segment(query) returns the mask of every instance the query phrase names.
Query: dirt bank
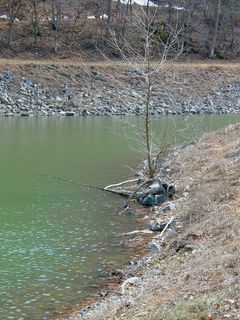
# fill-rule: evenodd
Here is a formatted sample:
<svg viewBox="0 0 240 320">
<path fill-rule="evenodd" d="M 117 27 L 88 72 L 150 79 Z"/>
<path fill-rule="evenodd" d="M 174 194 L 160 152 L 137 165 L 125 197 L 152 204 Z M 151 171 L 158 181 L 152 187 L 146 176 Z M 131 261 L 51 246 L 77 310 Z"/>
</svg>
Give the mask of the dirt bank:
<svg viewBox="0 0 240 320">
<path fill-rule="evenodd" d="M 161 232 L 154 232 L 148 241 L 153 244 L 149 254 L 129 268 L 128 273 L 121 281 L 120 287 L 112 294 L 103 298 L 97 303 L 86 309 L 81 313 L 70 316 L 70 320 L 85 319 L 129 319 L 164 320 L 177 319 L 240 319 L 240 302 L 239 298 L 240 288 L 239 278 L 240 272 L 240 236 L 239 232 L 240 192 L 240 124 L 222 130 L 218 133 L 204 135 L 199 141 L 172 152 L 169 165 L 170 170 L 166 171 L 166 179 L 176 185 L 177 193 L 168 211 L 166 205 L 145 211 L 145 224 L 148 228 L 150 220 L 169 221 L 174 219 L 177 223 Z"/>
</svg>

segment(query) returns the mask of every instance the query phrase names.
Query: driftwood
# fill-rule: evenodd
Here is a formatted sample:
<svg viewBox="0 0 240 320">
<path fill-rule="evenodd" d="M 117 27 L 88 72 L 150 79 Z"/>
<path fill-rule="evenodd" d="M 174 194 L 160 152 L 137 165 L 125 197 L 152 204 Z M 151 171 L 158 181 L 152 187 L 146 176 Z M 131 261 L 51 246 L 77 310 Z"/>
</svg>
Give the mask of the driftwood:
<svg viewBox="0 0 240 320">
<path fill-rule="evenodd" d="M 129 180 L 123 181 L 119 183 L 106 186 L 105 188 L 104 186 L 104 190 L 109 191 L 109 188 L 111 191 L 111 189 L 122 186 L 123 185 L 125 185 L 129 183 L 136 182 L 140 179 L 131 179 Z"/>
<path fill-rule="evenodd" d="M 124 236 L 127 236 L 137 234 L 142 234 L 140 233 L 145 234 L 153 234 L 154 232 L 150 230 L 146 229 L 142 230 L 136 230 L 126 233 L 121 234 Z"/>
<path fill-rule="evenodd" d="M 110 192 L 124 196 L 128 196 L 128 199 L 122 208 L 119 213 L 123 213 L 129 207 L 130 203 L 133 199 L 137 199 L 137 201 L 143 205 L 154 205 L 148 203 L 152 201 L 157 203 L 154 204 L 160 204 L 164 202 L 171 193 L 169 191 L 169 184 L 163 183 L 159 176 L 149 179 L 146 176 L 146 179 L 142 181 L 139 179 L 133 179 L 110 185 L 104 188 L 104 190 Z"/>
</svg>

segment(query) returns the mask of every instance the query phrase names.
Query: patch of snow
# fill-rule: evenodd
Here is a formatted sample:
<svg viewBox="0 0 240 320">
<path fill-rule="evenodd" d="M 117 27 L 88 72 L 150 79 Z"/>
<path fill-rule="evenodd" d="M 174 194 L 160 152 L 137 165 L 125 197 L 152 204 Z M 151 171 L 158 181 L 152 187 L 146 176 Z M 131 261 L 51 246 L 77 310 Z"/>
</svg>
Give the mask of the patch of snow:
<svg viewBox="0 0 240 320">
<path fill-rule="evenodd" d="M 133 3 L 135 3 L 141 6 L 147 6 L 148 2 L 148 0 L 134 0 Z M 154 3 L 150 1 L 149 2 L 149 6 L 156 7 L 158 6 Z"/>
<path fill-rule="evenodd" d="M 0 19 L 5 20 L 9 20 L 9 19 L 8 15 L 4 15 L 6 14 L 2 15 L 1 14 Z M 19 22 L 19 20 L 20 19 L 16 18 L 15 17 L 14 22 Z"/>
<path fill-rule="evenodd" d="M 141 6 L 147 6 L 148 0 L 132 0 L 132 4 L 136 3 L 137 4 Z M 149 1 L 149 6 L 153 6 L 157 7 L 159 5 L 157 5 L 151 1 Z M 128 0 L 120 0 L 121 3 L 123 4 L 127 4 L 128 2 Z M 114 1 L 118 1 L 119 0 L 112 0 Z"/>
<path fill-rule="evenodd" d="M 7 15 L 2 15 L 1 14 L 0 19 L 8 20 L 9 19 Z"/>
<path fill-rule="evenodd" d="M 176 10 L 180 11 L 184 11 L 187 10 L 183 7 L 173 6 L 170 8 Z M 163 6 L 160 6 L 160 8 L 169 8 L 169 5 L 167 4 Z"/>
<path fill-rule="evenodd" d="M 63 19 L 66 20 L 71 20 L 71 17 L 67 16 L 63 16 Z"/>
<path fill-rule="evenodd" d="M 187 10 L 183 7 L 181 7 L 173 6 L 172 8 L 176 10 L 182 11 L 180 10 Z"/>
<path fill-rule="evenodd" d="M 89 16 L 86 18 L 92 20 L 96 19 L 95 16 Z"/>
<path fill-rule="evenodd" d="M 100 19 L 108 19 L 108 15 L 104 13 L 105 14 L 100 15 Z"/>
</svg>

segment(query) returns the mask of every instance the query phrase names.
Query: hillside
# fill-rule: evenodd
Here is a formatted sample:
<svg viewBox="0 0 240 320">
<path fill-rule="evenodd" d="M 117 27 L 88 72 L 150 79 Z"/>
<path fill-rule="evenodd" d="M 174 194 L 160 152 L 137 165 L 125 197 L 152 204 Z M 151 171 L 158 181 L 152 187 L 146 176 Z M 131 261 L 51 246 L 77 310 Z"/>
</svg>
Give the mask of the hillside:
<svg viewBox="0 0 240 320">
<path fill-rule="evenodd" d="M 143 42 L 143 36 L 147 30 L 153 32 L 154 40 L 153 56 L 157 56 L 172 39 L 177 36 L 177 42 L 168 53 L 173 56 L 180 52 L 183 58 L 189 57 L 193 60 L 210 56 L 219 59 L 232 59 L 239 56 L 240 48 L 240 1 L 210 1 L 156 0 L 151 2 L 149 7 L 142 5 L 145 1 L 113 1 L 107 0 L 97 1 L 73 0 L 69 1 L 57 0 L 51 1 L 29 0 L 10 0 L 6 1 L 0 0 L 0 27 L 1 31 L 0 44 L 0 57 L 44 58 L 48 57 L 69 58 L 77 59 L 82 58 L 95 60 L 103 57 L 103 55 L 116 59 L 122 58 L 122 53 L 127 55 L 132 54 L 129 49 L 142 54 L 144 49 Z M 149 25 L 147 28 L 145 17 L 147 13 Z"/>
</svg>

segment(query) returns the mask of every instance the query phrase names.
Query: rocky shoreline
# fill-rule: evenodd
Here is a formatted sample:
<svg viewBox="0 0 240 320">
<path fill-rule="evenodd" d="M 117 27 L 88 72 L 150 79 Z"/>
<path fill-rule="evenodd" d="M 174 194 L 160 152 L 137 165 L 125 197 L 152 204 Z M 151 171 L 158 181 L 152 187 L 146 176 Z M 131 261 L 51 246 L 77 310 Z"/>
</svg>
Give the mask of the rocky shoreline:
<svg viewBox="0 0 240 320">
<path fill-rule="evenodd" d="M 112 76 L 108 75 L 104 69 L 91 68 L 87 73 L 81 69 L 70 78 L 71 70 L 65 70 L 64 77 L 57 78 L 63 71 L 54 68 L 51 81 L 41 81 L 41 76 L 36 74 L 31 77 L 26 77 L 27 72 L 22 69 L 19 76 L 18 71 L 3 70 L 0 74 L 0 116 L 19 116 L 23 117 L 32 116 L 113 116 L 138 115 L 144 114 L 144 89 L 137 73 L 123 69 L 119 72 L 112 70 Z M 199 80 L 204 77 L 195 88 L 194 94 L 189 87 L 193 77 L 198 77 L 193 71 L 191 75 L 183 74 L 182 79 L 174 80 L 170 77 L 157 83 L 153 90 L 152 101 L 152 114 L 156 115 L 219 114 L 240 114 L 240 82 L 237 75 L 232 79 L 227 79 L 218 83 L 214 78 L 216 78 L 216 71 L 209 71 L 199 76 Z M 215 86 L 211 87 L 214 82 Z"/>
<path fill-rule="evenodd" d="M 161 206 L 156 206 L 142 212 L 142 219 L 147 229 L 124 235 L 133 237 L 133 242 L 143 249 L 148 245 L 148 253 L 141 259 L 132 263 L 126 270 L 114 272 L 113 276 L 117 276 L 120 284 L 115 288 L 102 292 L 100 301 L 86 307 L 80 312 L 70 315 L 67 319 L 75 320 L 82 319 L 90 320 L 113 319 L 149 320 L 162 319 L 170 320 L 175 319 L 183 320 L 190 319 L 239 319 L 239 313 L 239 233 L 239 229 L 240 155 L 239 133 L 240 124 L 222 130 L 218 133 L 206 135 L 196 143 L 170 153 L 171 169 L 167 174 L 168 178 L 176 183 L 177 194 L 174 200 Z M 164 220 L 167 224 L 161 229 Z"/>
</svg>

